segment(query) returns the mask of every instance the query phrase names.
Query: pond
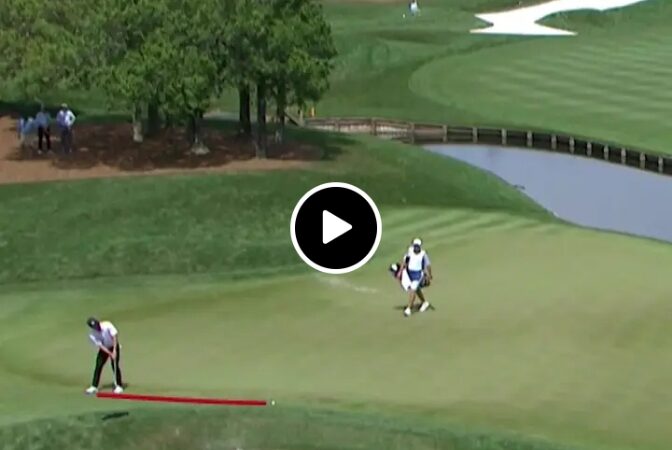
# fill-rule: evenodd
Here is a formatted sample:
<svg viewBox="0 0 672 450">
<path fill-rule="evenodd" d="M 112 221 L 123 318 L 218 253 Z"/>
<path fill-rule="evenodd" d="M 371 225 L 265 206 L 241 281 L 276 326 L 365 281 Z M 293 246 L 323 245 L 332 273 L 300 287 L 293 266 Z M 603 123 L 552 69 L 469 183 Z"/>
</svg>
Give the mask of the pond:
<svg viewBox="0 0 672 450">
<path fill-rule="evenodd" d="M 672 177 L 583 157 L 534 150 L 477 145 L 431 145 L 424 147 L 431 151 L 449 156 L 493 173 L 524 192 L 538 203 L 564 220 L 583 226 L 631 234 L 672 242 L 672 209 L 668 207 L 668 199 L 672 198 Z"/>
</svg>

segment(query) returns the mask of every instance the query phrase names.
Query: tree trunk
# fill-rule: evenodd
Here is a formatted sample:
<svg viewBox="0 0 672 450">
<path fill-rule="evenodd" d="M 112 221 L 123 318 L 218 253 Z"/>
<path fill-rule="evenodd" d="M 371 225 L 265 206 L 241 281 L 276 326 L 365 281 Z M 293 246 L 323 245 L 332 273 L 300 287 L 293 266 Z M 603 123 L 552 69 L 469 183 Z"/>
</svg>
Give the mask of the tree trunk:
<svg viewBox="0 0 672 450">
<path fill-rule="evenodd" d="M 142 114 L 142 108 L 140 104 L 136 104 L 134 108 L 132 120 L 133 124 L 133 142 L 138 143 L 143 143 Z"/>
<path fill-rule="evenodd" d="M 256 153 L 256 157 L 262 159 L 267 158 L 267 131 L 266 100 L 266 85 L 263 79 L 257 83 L 257 132 Z"/>
<path fill-rule="evenodd" d="M 155 136 L 159 129 L 161 125 L 161 121 L 159 111 L 159 106 L 157 101 L 154 100 L 149 102 L 147 113 L 148 111 L 147 130 L 147 136 Z"/>
<path fill-rule="evenodd" d="M 251 136 L 252 132 L 251 124 L 250 91 L 249 85 L 242 84 L 238 87 L 239 97 L 239 121 L 240 133 L 245 136 Z"/>
<path fill-rule="evenodd" d="M 286 96 L 284 86 L 280 86 L 278 94 L 276 101 L 276 115 L 278 122 L 275 137 L 276 142 L 280 144 L 284 142 L 284 138 L 286 117 L 285 113 L 286 103 Z"/>
<path fill-rule="evenodd" d="M 164 111 L 164 129 L 168 129 L 172 128 L 173 124 L 173 118 L 170 113 Z"/>
<path fill-rule="evenodd" d="M 207 155 L 210 151 L 204 143 L 202 139 L 201 132 L 201 122 L 203 114 L 199 111 L 195 111 L 190 115 L 189 122 L 189 126 L 191 141 L 191 153 L 198 155 Z"/>
</svg>

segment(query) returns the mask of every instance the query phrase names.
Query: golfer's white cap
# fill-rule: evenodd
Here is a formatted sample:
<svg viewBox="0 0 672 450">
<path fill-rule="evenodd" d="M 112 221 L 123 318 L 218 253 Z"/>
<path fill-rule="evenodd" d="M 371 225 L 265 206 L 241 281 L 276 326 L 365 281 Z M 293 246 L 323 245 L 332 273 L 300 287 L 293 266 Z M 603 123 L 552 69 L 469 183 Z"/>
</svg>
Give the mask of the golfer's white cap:
<svg viewBox="0 0 672 450">
<path fill-rule="evenodd" d="M 417 238 L 413 240 L 412 245 L 415 246 L 421 246 L 422 244 L 422 243 L 421 239 Z"/>
</svg>

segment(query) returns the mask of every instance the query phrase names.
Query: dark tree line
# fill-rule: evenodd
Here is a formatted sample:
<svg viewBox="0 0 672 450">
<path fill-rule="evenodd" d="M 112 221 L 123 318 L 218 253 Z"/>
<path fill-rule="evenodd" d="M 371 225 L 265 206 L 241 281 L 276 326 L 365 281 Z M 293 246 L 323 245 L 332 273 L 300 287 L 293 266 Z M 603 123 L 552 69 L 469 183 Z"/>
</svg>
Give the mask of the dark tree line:
<svg viewBox="0 0 672 450">
<path fill-rule="evenodd" d="M 111 101 L 124 107 L 132 118 L 134 141 L 150 138 L 161 127 L 186 124 L 194 151 L 205 151 L 200 132 L 202 119 L 214 100 L 227 89 L 237 89 L 240 104 L 239 115 L 240 132 L 252 138 L 252 105 L 256 105 L 257 132 L 254 136 L 258 157 L 266 157 L 268 139 L 266 117 L 272 111 L 278 119 L 277 139 L 283 140 L 287 108 L 294 106 L 302 108 L 309 102 L 317 101 L 328 88 L 328 79 L 336 53 L 330 29 L 317 0 L 6 0 L 0 19 L 0 82 L 11 86 L 30 99 L 58 86 L 102 90 Z"/>
</svg>

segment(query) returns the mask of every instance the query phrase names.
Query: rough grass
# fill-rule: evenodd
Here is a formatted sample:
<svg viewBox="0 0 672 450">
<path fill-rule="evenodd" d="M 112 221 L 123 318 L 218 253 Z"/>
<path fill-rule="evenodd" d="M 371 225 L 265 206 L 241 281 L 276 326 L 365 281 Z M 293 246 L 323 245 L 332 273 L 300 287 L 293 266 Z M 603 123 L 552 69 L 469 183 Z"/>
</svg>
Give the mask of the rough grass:
<svg viewBox="0 0 672 450">
<path fill-rule="evenodd" d="M 292 408 L 271 408 L 265 411 L 246 412 L 217 409 L 192 409 L 188 407 L 181 409 L 118 411 L 37 422 L 0 428 L 0 440 L 5 443 L 3 450 L 22 450 L 28 445 L 33 450 L 68 449 L 72 450 L 138 448 L 145 450 L 181 450 L 186 448 L 213 449 L 359 449 L 369 448 L 406 450 L 410 448 L 424 450 L 434 449 L 455 450 L 479 449 L 500 450 L 511 449 L 514 442 L 517 450 L 571 450 L 540 440 L 523 440 L 519 437 L 484 433 L 468 433 L 458 428 L 436 428 L 408 418 L 383 419 L 379 417 L 361 414 L 308 411 Z"/>
</svg>

